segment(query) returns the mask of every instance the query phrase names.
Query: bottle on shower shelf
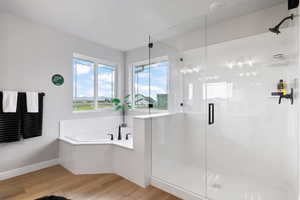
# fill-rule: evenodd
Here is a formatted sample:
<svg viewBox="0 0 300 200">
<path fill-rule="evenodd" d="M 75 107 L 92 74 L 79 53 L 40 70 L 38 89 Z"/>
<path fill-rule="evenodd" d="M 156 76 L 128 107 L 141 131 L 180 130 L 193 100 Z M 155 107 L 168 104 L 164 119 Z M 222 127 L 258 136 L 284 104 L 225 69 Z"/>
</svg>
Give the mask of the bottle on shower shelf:
<svg viewBox="0 0 300 200">
<path fill-rule="evenodd" d="M 283 94 L 284 95 L 288 94 L 287 93 L 287 83 L 285 82 L 281 79 L 277 85 L 277 90 L 278 92 Z"/>
</svg>

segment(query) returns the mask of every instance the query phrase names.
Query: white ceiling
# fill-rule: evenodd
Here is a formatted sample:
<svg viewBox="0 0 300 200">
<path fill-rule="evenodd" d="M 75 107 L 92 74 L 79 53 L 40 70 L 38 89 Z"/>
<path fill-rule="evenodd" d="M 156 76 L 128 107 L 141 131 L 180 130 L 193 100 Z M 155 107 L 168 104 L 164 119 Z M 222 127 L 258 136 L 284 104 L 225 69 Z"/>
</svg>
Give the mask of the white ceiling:
<svg viewBox="0 0 300 200">
<path fill-rule="evenodd" d="M 82 38 L 120 50 L 129 50 L 146 44 L 148 35 L 166 32 L 169 28 L 179 24 L 186 24 L 191 20 L 198 18 L 203 14 L 208 14 L 211 3 L 216 2 L 213 0 L 0 0 L 0 11 L 8 12 L 17 16 L 23 17 L 42 24 L 48 25 L 62 31 L 78 36 Z M 264 8 L 270 7 L 285 1 L 286 0 L 218 0 L 218 2 L 225 3 L 226 5 L 212 12 L 209 17 L 209 21 L 213 23 L 252 12 Z"/>
</svg>

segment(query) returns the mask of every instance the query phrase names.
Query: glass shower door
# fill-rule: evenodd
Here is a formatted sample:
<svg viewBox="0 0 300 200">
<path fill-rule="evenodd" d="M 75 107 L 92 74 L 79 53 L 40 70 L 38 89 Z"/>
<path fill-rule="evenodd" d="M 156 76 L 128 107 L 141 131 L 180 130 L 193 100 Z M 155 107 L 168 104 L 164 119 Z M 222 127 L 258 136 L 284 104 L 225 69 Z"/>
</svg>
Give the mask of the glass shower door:
<svg viewBox="0 0 300 200">
<path fill-rule="evenodd" d="M 298 157 L 298 144 L 298 100 L 294 100 L 293 105 L 290 99 L 283 99 L 279 105 L 279 97 L 270 94 L 277 91 L 277 86 L 281 79 L 287 86 L 288 95 L 292 89 L 297 89 L 298 70 L 298 57 L 297 40 L 295 36 L 297 31 L 295 27 L 284 28 L 279 36 L 270 32 L 268 32 L 248 37 L 207 46 L 207 64 L 205 90 L 205 97 L 210 107 L 210 111 L 214 118 L 208 126 L 207 133 L 207 195 L 209 199 L 220 200 L 297 200 Z"/>
<path fill-rule="evenodd" d="M 203 199 L 206 193 L 206 124 L 207 120 L 206 101 L 203 97 L 203 78 L 200 72 L 205 66 L 205 47 L 201 48 L 195 55 L 192 51 L 186 54 L 180 49 L 181 42 L 175 43 L 174 42 L 168 43 L 168 40 L 161 39 L 153 41 L 153 46 L 150 53 L 150 62 L 154 61 L 158 58 L 162 56 L 166 57 L 169 64 L 168 97 L 168 110 L 163 115 L 159 110 L 151 109 L 151 114 L 154 115 L 151 122 L 152 136 L 152 179 L 166 185 L 171 186 L 194 196 Z M 203 17 L 197 21 L 201 27 L 205 27 L 205 18 Z M 205 34 L 200 34 L 198 40 L 205 45 Z M 150 85 L 152 91 L 157 90 L 159 85 Z M 177 26 L 176 31 L 181 30 L 181 26 Z M 153 83 L 155 77 L 151 77 Z M 156 83 L 160 81 L 157 78 Z M 167 31 L 172 33 L 172 30 Z"/>
</svg>

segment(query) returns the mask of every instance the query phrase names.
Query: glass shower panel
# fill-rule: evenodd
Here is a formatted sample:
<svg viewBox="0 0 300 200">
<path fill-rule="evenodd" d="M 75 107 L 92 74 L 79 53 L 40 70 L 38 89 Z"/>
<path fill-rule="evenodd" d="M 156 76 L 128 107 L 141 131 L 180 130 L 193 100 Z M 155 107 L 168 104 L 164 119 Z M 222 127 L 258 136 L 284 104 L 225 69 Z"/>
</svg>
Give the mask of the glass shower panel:
<svg viewBox="0 0 300 200">
<path fill-rule="evenodd" d="M 152 180 L 168 185 L 203 199 L 222 200 L 296 200 L 298 193 L 298 139 L 299 102 L 297 98 L 299 70 L 298 53 L 299 36 L 298 25 L 294 24 L 281 29 L 281 34 L 277 35 L 270 32 L 262 33 L 237 39 L 219 41 L 223 38 L 215 34 L 206 34 L 214 30 L 208 29 L 205 25 L 211 21 L 203 17 L 192 22 L 177 26 L 160 35 L 155 35 L 156 40 L 152 40 L 153 46 L 150 50 L 149 62 L 154 65 L 161 61 L 167 62 L 168 83 L 164 89 L 160 88 L 159 81 L 150 68 L 149 92 L 154 104 L 159 101 L 158 95 L 162 92 L 167 102 L 167 110 L 150 109 L 152 116 L 151 124 L 152 134 Z M 294 97 L 293 105 L 290 98 L 283 98 L 279 105 L 279 95 L 284 93 L 285 97 L 291 97 L 292 89 Z M 278 85 L 287 88 L 279 93 Z"/>
<path fill-rule="evenodd" d="M 271 96 L 271 92 L 278 92 L 278 83 L 282 80 L 287 86 L 287 95 L 293 89 L 297 92 L 298 72 L 298 53 L 296 36 L 298 31 L 296 27 L 289 27 L 281 30 L 279 35 L 269 32 L 207 46 L 207 68 L 204 73 L 206 82 L 202 87 L 206 89 L 204 93 L 208 104 L 213 106 L 214 121 L 207 128 L 207 192 L 208 198 L 218 200 L 297 200 L 297 173 L 298 130 L 297 124 L 298 114 L 298 100 L 294 100 L 293 106 L 290 99 L 283 99 L 279 105 L 279 96 Z"/>
<path fill-rule="evenodd" d="M 191 27 L 186 26 L 177 26 L 163 34 L 164 38 L 160 35 L 156 35 L 151 52 L 151 63 L 162 58 L 166 59 L 168 63 L 168 108 L 167 113 L 162 114 L 161 112 L 155 109 L 151 109 L 152 119 L 151 123 L 152 129 L 152 179 L 166 185 L 171 185 L 197 197 L 201 198 L 205 196 L 206 192 L 206 132 L 207 116 L 206 101 L 203 97 L 203 84 L 205 80 L 200 72 L 205 69 L 205 34 L 202 32 L 196 36 L 198 43 L 203 46 L 196 52 L 191 51 L 186 54 L 183 53 L 189 46 L 188 38 L 182 38 L 181 36 L 189 33 Z M 201 27 L 205 29 L 205 17 L 197 18 L 197 23 L 193 22 L 193 26 Z M 153 85 L 162 80 L 151 81 L 150 89 L 154 90 L 160 85 Z M 171 35 L 166 40 L 166 35 Z M 177 35 L 172 35 L 175 31 Z M 153 75 L 150 79 L 154 79 Z"/>
</svg>

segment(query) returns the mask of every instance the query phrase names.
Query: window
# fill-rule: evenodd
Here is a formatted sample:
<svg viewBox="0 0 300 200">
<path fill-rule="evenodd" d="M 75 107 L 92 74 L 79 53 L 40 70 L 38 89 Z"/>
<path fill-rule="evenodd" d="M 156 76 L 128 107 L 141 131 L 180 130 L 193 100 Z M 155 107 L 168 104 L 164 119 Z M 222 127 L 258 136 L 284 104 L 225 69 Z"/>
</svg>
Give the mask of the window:
<svg viewBox="0 0 300 200">
<path fill-rule="evenodd" d="M 150 65 L 148 64 L 139 64 L 133 66 L 132 77 L 132 96 L 133 106 L 139 109 L 144 108 L 148 108 L 151 103 L 154 109 L 161 110 L 168 110 L 168 82 L 169 62 L 165 60 L 162 61 L 155 62 Z M 150 83 L 150 88 L 148 87 Z"/>
<path fill-rule="evenodd" d="M 111 65 L 101 63 L 101 62 L 96 59 L 86 59 L 75 57 L 77 58 L 73 58 L 73 111 L 88 111 L 105 108 L 112 108 L 111 99 L 116 97 L 116 67 Z"/>
<path fill-rule="evenodd" d="M 101 64 L 99 65 L 98 66 L 98 109 L 99 107 L 103 108 L 107 107 L 111 107 L 111 102 L 110 104 L 111 99 L 115 98 L 115 69 L 114 67 Z"/>
</svg>

